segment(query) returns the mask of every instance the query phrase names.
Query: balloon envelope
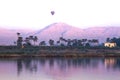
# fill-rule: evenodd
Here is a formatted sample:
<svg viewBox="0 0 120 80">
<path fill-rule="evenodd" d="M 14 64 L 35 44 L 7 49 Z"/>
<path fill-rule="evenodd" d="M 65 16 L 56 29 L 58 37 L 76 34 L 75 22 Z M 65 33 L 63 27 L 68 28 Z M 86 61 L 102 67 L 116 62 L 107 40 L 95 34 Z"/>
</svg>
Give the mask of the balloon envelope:
<svg viewBox="0 0 120 80">
<path fill-rule="evenodd" d="M 53 11 L 51 11 L 51 15 L 54 15 L 56 13 Z"/>
</svg>

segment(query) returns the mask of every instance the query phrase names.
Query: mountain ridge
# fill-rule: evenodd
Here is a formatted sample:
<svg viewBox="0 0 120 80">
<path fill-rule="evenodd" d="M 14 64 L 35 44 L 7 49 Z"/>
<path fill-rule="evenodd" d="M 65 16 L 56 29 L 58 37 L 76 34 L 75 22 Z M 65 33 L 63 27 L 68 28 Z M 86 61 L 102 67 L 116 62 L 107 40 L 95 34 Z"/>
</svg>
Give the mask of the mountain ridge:
<svg viewBox="0 0 120 80">
<path fill-rule="evenodd" d="M 111 38 L 116 37 L 120 37 L 120 27 L 116 26 L 118 27 L 115 26 L 114 28 L 114 26 L 108 27 L 109 26 L 105 27 L 91 27 L 84 29 L 83 29 L 76 27 L 70 25 L 65 23 L 55 23 L 51 24 L 42 29 L 36 31 L 30 30 L 14 30 L 2 28 L 0 26 L 0 34 L 1 32 L 0 37 L 1 35 L 0 40 L 0 45 L 11 44 L 12 44 L 14 43 L 12 42 L 17 40 L 17 36 L 16 33 L 19 32 L 24 35 L 21 36 L 25 36 L 23 37 L 33 35 L 37 36 L 39 40 L 37 41 L 39 42 L 44 40 L 45 41 L 49 41 L 47 40 L 52 39 L 56 41 L 59 40 L 59 37 L 63 37 L 67 39 L 85 39 L 83 38 L 90 39 L 97 39 L 101 42 L 105 42 L 106 38 L 110 37 Z"/>
</svg>

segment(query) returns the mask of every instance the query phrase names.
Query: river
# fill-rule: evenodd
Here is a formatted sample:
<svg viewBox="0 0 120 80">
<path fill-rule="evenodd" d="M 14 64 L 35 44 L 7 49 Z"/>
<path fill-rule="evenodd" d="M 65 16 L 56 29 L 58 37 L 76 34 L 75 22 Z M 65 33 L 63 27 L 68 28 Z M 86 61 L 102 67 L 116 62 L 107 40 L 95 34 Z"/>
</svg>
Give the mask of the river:
<svg viewBox="0 0 120 80">
<path fill-rule="evenodd" d="M 120 58 L 18 58 L 12 58 L 7 59 L 0 59 L 0 80 L 120 80 Z"/>
</svg>

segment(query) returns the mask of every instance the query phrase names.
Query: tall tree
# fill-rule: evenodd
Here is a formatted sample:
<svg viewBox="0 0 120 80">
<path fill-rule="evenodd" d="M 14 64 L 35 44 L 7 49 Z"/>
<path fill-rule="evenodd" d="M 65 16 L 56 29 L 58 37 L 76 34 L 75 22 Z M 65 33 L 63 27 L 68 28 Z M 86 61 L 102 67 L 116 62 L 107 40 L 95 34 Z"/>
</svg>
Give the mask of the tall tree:
<svg viewBox="0 0 120 80">
<path fill-rule="evenodd" d="M 54 44 L 54 40 L 50 39 L 49 42 L 50 46 L 53 46 Z"/>
<path fill-rule="evenodd" d="M 20 33 L 18 32 L 17 31 L 17 36 L 20 37 Z"/>
<path fill-rule="evenodd" d="M 109 36 L 106 40 L 106 42 L 110 42 L 110 39 Z"/>
<path fill-rule="evenodd" d="M 33 44 L 32 42 L 34 42 L 34 38 L 31 34 L 31 36 L 29 36 L 30 43 Z"/>
<path fill-rule="evenodd" d="M 22 43 L 23 39 L 24 38 L 20 37 L 20 33 L 18 31 L 17 36 L 18 36 L 17 43 L 17 47 L 20 48 L 22 47 Z"/>
<path fill-rule="evenodd" d="M 41 46 L 45 46 L 46 44 L 46 42 L 45 41 L 41 41 L 39 45 Z"/>
<path fill-rule="evenodd" d="M 34 36 L 33 40 L 34 42 L 34 46 L 35 44 L 38 40 L 38 37 L 36 36 Z"/>
<path fill-rule="evenodd" d="M 59 40 L 61 44 L 61 46 L 65 46 L 65 44 L 67 41 L 65 38 L 61 37 L 60 36 Z"/>
<path fill-rule="evenodd" d="M 60 41 L 55 42 L 57 43 L 57 46 L 60 45 Z"/>
<path fill-rule="evenodd" d="M 82 43 L 84 47 L 87 41 L 87 39 L 82 39 Z"/>
<path fill-rule="evenodd" d="M 24 41 L 25 41 L 27 47 L 31 46 L 30 39 L 29 37 L 26 37 Z"/>
<path fill-rule="evenodd" d="M 117 44 L 117 46 L 119 46 L 120 48 L 120 38 L 113 37 L 111 40 L 111 42 L 113 42 Z"/>
<path fill-rule="evenodd" d="M 69 38 L 67 41 L 67 46 L 72 46 L 71 40 Z"/>
</svg>

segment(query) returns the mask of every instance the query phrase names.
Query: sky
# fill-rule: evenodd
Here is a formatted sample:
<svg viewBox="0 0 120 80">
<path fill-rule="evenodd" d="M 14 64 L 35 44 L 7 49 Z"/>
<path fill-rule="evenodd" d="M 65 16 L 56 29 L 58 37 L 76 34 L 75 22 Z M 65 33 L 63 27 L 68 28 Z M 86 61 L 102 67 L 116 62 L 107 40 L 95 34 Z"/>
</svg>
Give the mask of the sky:
<svg viewBox="0 0 120 80">
<path fill-rule="evenodd" d="M 119 26 L 120 24 L 120 0 L 0 0 L 0 27 L 8 28 L 13 29 L 41 29 L 48 25 L 53 23 L 56 22 L 61 22 L 81 28 L 93 27 L 98 26 Z M 50 12 L 53 10 L 56 13 L 53 15 L 52 16 Z"/>
</svg>

